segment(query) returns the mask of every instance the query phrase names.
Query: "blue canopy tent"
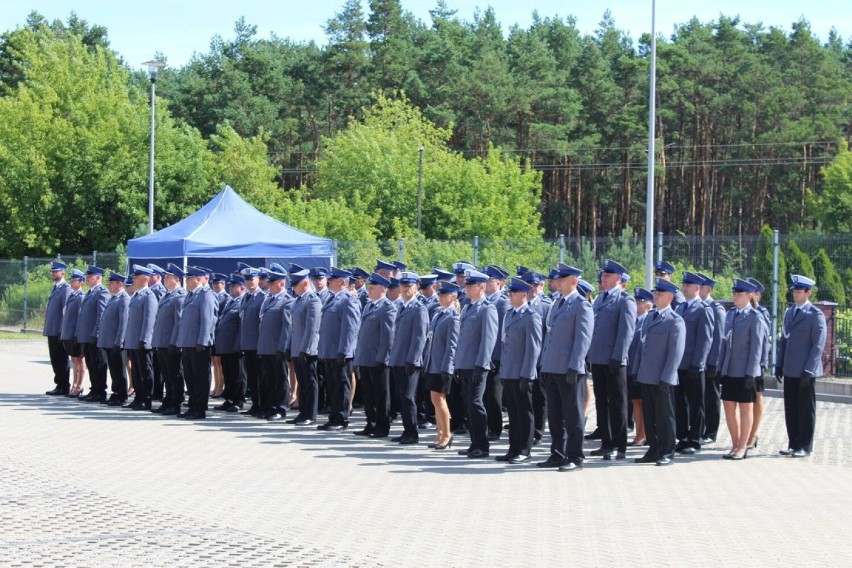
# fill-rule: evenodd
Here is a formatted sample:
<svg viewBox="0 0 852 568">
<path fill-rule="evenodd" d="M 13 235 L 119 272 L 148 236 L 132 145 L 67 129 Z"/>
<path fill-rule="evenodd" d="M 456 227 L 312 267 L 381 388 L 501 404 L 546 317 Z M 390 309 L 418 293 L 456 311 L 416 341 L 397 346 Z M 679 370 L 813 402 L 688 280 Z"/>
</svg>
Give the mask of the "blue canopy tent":
<svg viewBox="0 0 852 568">
<path fill-rule="evenodd" d="M 155 263 L 162 266 L 169 262 L 182 266 L 200 265 L 225 274 L 236 271 L 236 262 L 241 261 L 253 266 L 266 266 L 271 262 L 287 263 L 294 262 L 306 268 L 318 266 L 330 267 L 335 252 L 332 239 L 318 237 L 299 230 L 264 214 L 246 202 L 228 185 L 196 213 L 170 226 L 148 235 L 129 240 L 127 250 L 128 263 Z"/>
</svg>

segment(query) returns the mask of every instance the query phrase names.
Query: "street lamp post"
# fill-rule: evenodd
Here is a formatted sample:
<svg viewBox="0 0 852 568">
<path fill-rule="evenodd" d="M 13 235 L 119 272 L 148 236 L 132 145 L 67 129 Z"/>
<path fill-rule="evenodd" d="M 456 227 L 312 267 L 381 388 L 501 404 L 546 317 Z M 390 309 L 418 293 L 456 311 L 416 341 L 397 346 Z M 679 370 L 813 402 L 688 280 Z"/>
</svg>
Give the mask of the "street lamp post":
<svg viewBox="0 0 852 568">
<path fill-rule="evenodd" d="M 141 63 L 147 67 L 151 84 L 150 91 L 150 108 L 151 112 L 150 127 L 149 162 L 148 210 L 148 234 L 154 233 L 154 160 L 155 138 L 155 86 L 158 74 L 160 69 L 165 66 L 164 62 L 154 60 Z"/>
<path fill-rule="evenodd" d="M 655 0 L 652 0 L 651 43 L 649 111 L 648 144 L 648 168 L 646 198 L 645 266 L 645 283 L 649 290 L 653 285 L 654 264 L 653 255 L 654 215 L 654 183 L 655 151 L 655 102 L 656 80 L 656 48 L 655 25 Z"/>
</svg>

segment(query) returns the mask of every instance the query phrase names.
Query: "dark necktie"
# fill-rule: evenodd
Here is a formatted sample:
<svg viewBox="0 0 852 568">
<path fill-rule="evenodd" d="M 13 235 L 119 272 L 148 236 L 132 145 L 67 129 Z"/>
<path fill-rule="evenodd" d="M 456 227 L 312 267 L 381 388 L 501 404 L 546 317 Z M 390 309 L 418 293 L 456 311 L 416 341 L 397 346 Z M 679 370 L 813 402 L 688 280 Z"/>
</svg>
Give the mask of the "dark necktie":
<svg viewBox="0 0 852 568">
<path fill-rule="evenodd" d="M 659 318 L 660 312 L 654 311 L 653 321 L 655 321 Z"/>
<path fill-rule="evenodd" d="M 561 309 L 563 307 L 566 300 L 567 299 L 563 296 L 560 300 L 558 308 L 560 308 Z"/>
</svg>

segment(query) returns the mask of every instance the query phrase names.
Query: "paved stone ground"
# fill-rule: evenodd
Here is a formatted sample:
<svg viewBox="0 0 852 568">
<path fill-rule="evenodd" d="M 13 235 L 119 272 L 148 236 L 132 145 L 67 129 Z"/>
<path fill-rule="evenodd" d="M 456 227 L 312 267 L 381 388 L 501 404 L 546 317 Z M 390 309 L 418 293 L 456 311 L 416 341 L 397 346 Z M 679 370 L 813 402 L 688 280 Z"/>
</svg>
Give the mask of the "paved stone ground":
<svg viewBox="0 0 852 568">
<path fill-rule="evenodd" d="M 852 543 L 843 533 L 852 518 L 852 405 L 819 402 L 816 448 L 813 457 L 799 461 L 776 455 L 786 443 L 781 399 L 769 398 L 759 449 L 742 463 L 718 459 L 730 444 L 727 436 L 693 459 L 681 459 L 671 468 L 589 459 L 583 472 L 567 474 L 487 461 L 472 462 L 454 454 L 363 439 L 348 432 L 327 433 L 218 413 L 205 422 L 194 423 L 43 396 L 52 385 L 44 342 L 0 342 L 0 528 L 0 566 L 396 566 L 643 565 L 833 565 L 852 554 Z M 536 462 L 547 457 L 547 443 L 534 449 Z M 493 456 L 505 452 L 506 440 L 493 446 Z"/>
</svg>

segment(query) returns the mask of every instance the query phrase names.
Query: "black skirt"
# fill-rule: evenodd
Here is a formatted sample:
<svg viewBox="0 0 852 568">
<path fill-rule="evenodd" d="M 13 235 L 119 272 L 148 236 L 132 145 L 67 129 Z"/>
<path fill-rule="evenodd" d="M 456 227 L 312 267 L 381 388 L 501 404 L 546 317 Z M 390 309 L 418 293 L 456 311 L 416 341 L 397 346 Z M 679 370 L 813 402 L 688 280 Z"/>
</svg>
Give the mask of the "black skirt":
<svg viewBox="0 0 852 568">
<path fill-rule="evenodd" d="M 429 386 L 429 391 L 441 393 L 446 395 L 450 393 L 452 383 L 452 379 L 450 378 L 445 379 L 441 374 L 430 374 L 427 374 L 428 387 Z"/>
<path fill-rule="evenodd" d="M 722 378 L 722 387 L 721 398 L 725 401 L 731 401 L 741 403 L 754 403 L 756 398 L 755 379 L 743 377 L 729 377 L 727 376 Z"/>
<path fill-rule="evenodd" d="M 637 381 L 637 376 L 633 375 L 629 375 L 627 378 L 627 384 L 628 400 L 641 400 L 641 390 L 638 382 Z"/>
<path fill-rule="evenodd" d="M 61 341 L 65 349 L 68 356 L 73 357 L 82 357 L 82 345 L 78 343 L 75 339 L 69 339 Z"/>
</svg>

